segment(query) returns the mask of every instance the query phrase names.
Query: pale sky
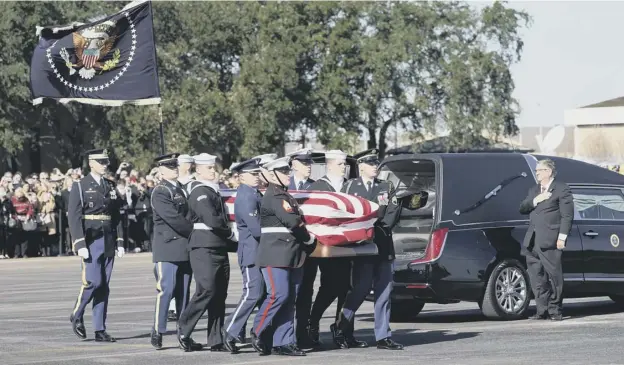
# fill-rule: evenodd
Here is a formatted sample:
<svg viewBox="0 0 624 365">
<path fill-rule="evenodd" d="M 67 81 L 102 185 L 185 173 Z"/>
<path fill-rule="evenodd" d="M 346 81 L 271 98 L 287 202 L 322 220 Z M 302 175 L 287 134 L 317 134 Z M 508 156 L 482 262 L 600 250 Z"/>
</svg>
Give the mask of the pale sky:
<svg viewBox="0 0 624 365">
<path fill-rule="evenodd" d="M 518 126 L 550 126 L 563 123 L 564 110 L 579 107 L 606 100 L 624 96 L 624 43 L 621 39 L 624 35 L 624 2 L 608 1 L 509 1 L 508 6 L 526 11 L 533 17 L 533 22 L 528 30 L 523 31 L 524 47 L 521 62 L 513 66 L 512 71 L 516 86 L 514 96 L 520 103 L 522 110 L 517 122 Z"/>
</svg>

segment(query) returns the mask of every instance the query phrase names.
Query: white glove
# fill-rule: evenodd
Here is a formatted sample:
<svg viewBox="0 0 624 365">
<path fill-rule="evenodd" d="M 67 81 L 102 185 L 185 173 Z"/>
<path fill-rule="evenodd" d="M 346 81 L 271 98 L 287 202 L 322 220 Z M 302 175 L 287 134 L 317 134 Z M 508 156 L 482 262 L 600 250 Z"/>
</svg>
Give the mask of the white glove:
<svg viewBox="0 0 624 365">
<path fill-rule="evenodd" d="M 80 248 L 77 253 L 78 255 L 79 256 L 86 260 L 87 259 L 89 258 L 89 252 L 87 248 Z"/>
<path fill-rule="evenodd" d="M 387 193 L 379 196 L 378 197 L 378 204 L 382 206 L 388 205 L 389 202 L 388 195 Z"/>
<path fill-rule="evenodd" d="M 316 238 L 317 237 L 313 234 L 309 232 L 310 238 L 310 240 L 306 242 L 303 243 L 306 245 L 310 245 L 314 243 Z"/>
<path fill-rule="evenodd" d="M 124 247 L 118 247 L 117 250 L 117 256 L 121 258 L 122 257 L 124 256 L 125 252 L 125 251 Z"/>
</svg>

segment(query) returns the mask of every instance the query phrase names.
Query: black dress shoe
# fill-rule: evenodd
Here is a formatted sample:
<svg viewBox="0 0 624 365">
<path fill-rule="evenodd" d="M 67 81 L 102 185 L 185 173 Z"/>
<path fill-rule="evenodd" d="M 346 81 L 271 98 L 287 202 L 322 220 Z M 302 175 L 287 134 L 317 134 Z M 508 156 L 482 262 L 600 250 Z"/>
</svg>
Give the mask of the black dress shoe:
<svg viewBox="0 0 624 365">
<path fill-rule="evenodd" d="M 223 345 L 225 344 L 217 344 L 219 345 L 214 345 L 209 348 L 210 351 L 213 352 L 226 352 L 229 350 Z"/>
<path fill-rule="evenodd" d="M 108 334 L 107 332 L 103 330 L 104 331 L 96 331 L 95 334 L 95 341 L 98 342 L 116 342 L 116 339 Z"/>
<path fill-rule="evenodd" d="M 346 338 L 346 341 L 350 349 L 351 348 L 364 348 L 368 347 L 368 346 L 367 342 L 358 340 L 354 337 L 352 336 L 350 336 Z"/>
<path fill-rule="evenodd" d="M 377 347 L 378 349 L 399 350 L 403 350 L 403 345 L 399 344 L 395 342 L 390 338 L 386 338 L 377 342 Z"/>
<path fill-rule="evenodd" d="M 348 349 L 349 347 L 348 342 L 347 342 L 343 331 L 337 328 L 336 324 L 335 323 L 331 325 L 330 326 L 330 331 L 331 331 L 334 344 L 339 348 L 344 349 Z"/>
<path fill-rule="evenodd" d="M 82 318 L 78 319 L 71 315 L 70 317 L 70 321 L 72 324 L 72 328 L 75 335 L 81 339 L 86 339 L 87 335 L 86 334 L 86 329 L 83 322 Z"/>
<path fill-rule="evenodd" d="M 271 353 L 271 349 L 261 338 L 261 336 L 257 336 L 256 334 L 252 332 L 251 335 L 251 342 L 252 346 L 256 351 L 262 355 L 270 355 Z"/>
<path fill-rule="evenodd" d="M 179 347 L 185 352 L 192 352 L 192 339 L 188 337 L 185 337 L 179 333 L 178 332 L 177 337 L 179 343 Z"/>
<path fill-rule="evenodd" d="M 173 322 L 177 321 L 177 316 L 175 311 L 171 310 L 169 310 L 167 319 L 169 322 Z"/>
<path fill-rule="evenodd" d="M 563 319 L 563 318 L 562 314 L 557 314 L 553 315 L 550 315 L 549 319 L 552 321 L 562 321 Z"/>
<path fill-rule="evenodd" d="M 549 317 L 545 314 L 539 315 L 540 314 L 535 314 L 535 315 L 528 317 L 528 319 L 533 320 L 544 320 L 548 318 Z"/>
<path fill-rule="evenodd" d="M 323 344 L 320 340 L 319 326 L 310 326 L 308 330 L 308 337 L 313 347 L 319 347 Z"/>
<path fill-rule="evenodd" d="M 306 353 L 298 348 L 295 344 L 291 344 L 289 345 L 274 347 L 273 349 L 273 353 L 278 355 L 289 356 L 306 356 Z"/>
<path fill-rule="evenodd" d="M 239 348 L 237 347 L 235 343 L 235 339 L 230 336 L 225 329 L 222 329 L 222 336 L 224 341 L 223 345 L 230 353 L 235 354 L 239 352 Z"/>
<path fill-rule="evenodd" d="M 158 333 L 156 330 L 152 329 L 151 336 L 151 344 L 154 348 L 159 349 L 163 348 L 162 347 L 162 334 Z"/>
</svg>

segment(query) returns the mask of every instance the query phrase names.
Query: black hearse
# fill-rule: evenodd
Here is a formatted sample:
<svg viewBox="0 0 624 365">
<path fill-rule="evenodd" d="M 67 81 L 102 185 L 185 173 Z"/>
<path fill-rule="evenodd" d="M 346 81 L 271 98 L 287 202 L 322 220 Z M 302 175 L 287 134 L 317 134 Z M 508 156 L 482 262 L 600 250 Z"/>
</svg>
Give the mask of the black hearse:
<svg viewBox="0 0 624 365">
<path fill-rule="evenodd" d="M 517 319 L 525 316 L 532 296 L 524 258 L 519 252 L 528 224 L 528 217 L 519 213 L 519 205 L 535 182 L 536 162 L 548 156 L 511 152 L 507 153 L 436 153 L 396 155 L 386 158 L 380 166 L 380 178 L 391 180 L 401 193 L 422 191 L 423 202 L 421 209 L 404 209 L 401 221 L 393 233 L 397 255 L 394 275 L 395 285 L 392 298 L 392 314 L 395 321 L 408 319 L 418 314 L 426 303 L 455 303 L 461 301 L 476 301 L 486 317 L 500 319 Z M 566 158 L 549 157 L 556 163 L 557 178 L 569 184 L 574 195 L 575 219 L 563 254 L 564 298 L 600 296 L 610 296 L 615 302 L 624 302 L 624 246 L 620 248 L 620 239 L 624 234 L 624 176 L 594 165 Z"/>
</svg>

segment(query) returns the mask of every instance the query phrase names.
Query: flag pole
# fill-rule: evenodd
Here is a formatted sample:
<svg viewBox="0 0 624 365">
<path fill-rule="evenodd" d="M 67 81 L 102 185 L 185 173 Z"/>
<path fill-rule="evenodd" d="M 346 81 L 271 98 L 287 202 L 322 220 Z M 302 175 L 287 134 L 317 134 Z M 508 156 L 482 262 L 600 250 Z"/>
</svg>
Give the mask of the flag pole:
<svg viewBox="0 0 624 365">
<path fill-rule="evenodd" d="M 164 130 L 164 125 L 162 113 L 162 109 L 161 105 L 158 106 L 159 122 L 159 128 L 160 140 L 161 154 L 165 155 L 165 149 Z"/>
</svg>

